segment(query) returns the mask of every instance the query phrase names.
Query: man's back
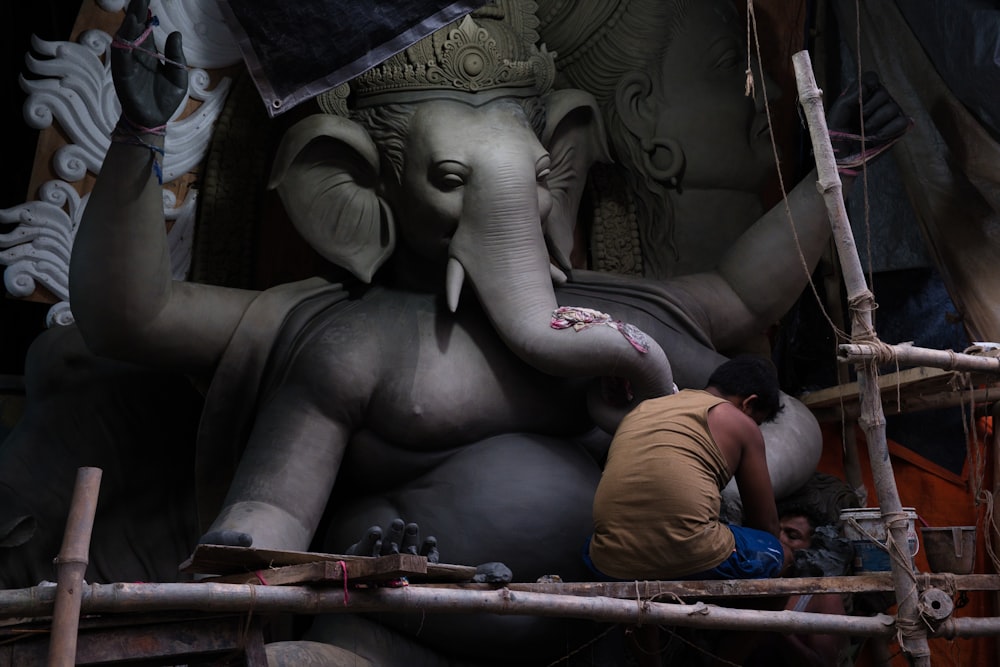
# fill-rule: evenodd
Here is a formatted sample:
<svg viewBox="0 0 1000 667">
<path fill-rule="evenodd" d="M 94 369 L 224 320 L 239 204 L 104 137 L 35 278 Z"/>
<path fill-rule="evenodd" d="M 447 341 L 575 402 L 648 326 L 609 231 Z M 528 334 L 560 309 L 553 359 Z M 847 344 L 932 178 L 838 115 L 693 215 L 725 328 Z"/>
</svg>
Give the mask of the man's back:
<svg viewBox="0 0 1000 667">
<path fill-rule="evenodd" d="M 590 548 L 590 556 L 601 571 L 622 578 L 669 579 L 711 568 L 726 557 L 733 549 L 732 533 L 719 522 L 720 492 L 732 476 L 725 457 L 709 430 L 709 414 L 725 403 L 725 399 L 700 390 L 685 390 L 675 394 L 643 402 L 624 419 L 615 436 L 594 502 L 595 533 Z"/>
</svg>

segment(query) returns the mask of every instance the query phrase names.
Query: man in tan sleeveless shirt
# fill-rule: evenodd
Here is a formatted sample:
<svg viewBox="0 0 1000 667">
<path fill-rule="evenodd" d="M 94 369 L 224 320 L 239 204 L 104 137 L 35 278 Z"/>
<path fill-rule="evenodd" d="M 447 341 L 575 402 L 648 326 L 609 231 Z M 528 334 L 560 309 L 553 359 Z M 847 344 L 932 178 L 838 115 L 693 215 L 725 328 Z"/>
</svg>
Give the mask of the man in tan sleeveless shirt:
<svg viewBox="0 0 1000 667">
<path fill-rule="evenodd" d="M 589 546 L 589 566 L 605 578 L 631 580 L 763 578 L 779 575 L 787 560 L 779 538 L 779 522 L 759 424 L 774 418 L 780 408 L 778 379 L 772 363 L 756 357 L 740 357 L 724 363 L 711 375 L 706 390 L 687 390 L 642 402 L 622 422 L 615 434 L 593 504 L 594 531 Z M 721 490 L 735 477 L 744 510 L 742 526 L 730 526 L 720 521 Z"/>
</svg>

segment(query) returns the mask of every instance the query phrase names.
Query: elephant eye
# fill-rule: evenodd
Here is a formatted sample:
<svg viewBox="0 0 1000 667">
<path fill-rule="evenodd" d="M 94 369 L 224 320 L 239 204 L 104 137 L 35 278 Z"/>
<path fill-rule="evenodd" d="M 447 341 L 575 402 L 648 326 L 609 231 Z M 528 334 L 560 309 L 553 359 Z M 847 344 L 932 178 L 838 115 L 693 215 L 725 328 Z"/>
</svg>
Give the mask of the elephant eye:
<svg viewBox="0 0 1000 667">
<path fill-rule="evenodd" d="M 453 161 L 443 161 L 434 164 L 432 169 L 431 178 L 432 183 L 439 189 L 445 191 L 450 191 L 464 186 L 466 181 L 466 169 L 460 163 Z"/>
</svg>

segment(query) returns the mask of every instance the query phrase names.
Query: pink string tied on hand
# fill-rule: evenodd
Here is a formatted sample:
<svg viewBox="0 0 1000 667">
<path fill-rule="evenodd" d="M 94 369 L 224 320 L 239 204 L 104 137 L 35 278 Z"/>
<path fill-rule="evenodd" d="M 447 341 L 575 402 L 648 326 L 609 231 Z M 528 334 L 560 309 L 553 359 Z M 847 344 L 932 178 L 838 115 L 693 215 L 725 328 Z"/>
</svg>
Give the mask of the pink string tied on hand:
<svg viewBox="0 0 1000 667">
<path fill-rule="evenodd" d="M 160 147 L 143 140 L 142 135 L 166 136 L 166 125 L 154 127 L 147 127 L 136 124 L 131 121 L 123 114 L 112 132 L 111 138 L 112 142 L 145 147 L 153 154 L 152 168 L 157 178 L 158 184 L 163 185 L 163 173 L 159 158 L 165 155 L 164 150 Z"/>
<path fill-rule="evenodd" d="M 139 51 L 155 58 L 162 63 L 166 63 L 183 68 L 188 69 L 186 65 L 168 58 L 154 49 L 143 48 L 142 45 L 149 37 L 152 33 L 154 28 L 160 25 L 158 17 L 148 10 L 144 31 L 133 40 L 129 40 L 116 33 L 111 43 L 111 47 L 114 48 L 129 51 Z"/>
</svg>

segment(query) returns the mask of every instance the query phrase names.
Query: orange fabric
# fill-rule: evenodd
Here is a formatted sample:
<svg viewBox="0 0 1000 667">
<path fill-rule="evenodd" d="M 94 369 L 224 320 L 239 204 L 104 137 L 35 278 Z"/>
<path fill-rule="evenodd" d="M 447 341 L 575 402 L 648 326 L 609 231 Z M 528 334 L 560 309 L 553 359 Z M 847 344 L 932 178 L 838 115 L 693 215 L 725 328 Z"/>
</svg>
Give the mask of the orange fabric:
<svg viewBox="0 0 1000 667">
<path fill-rule="evenodd" d="M 960 477 L 890 440 L 888 444 L 898 493 L 903 507 L 914 507 L 919 517 L 929 526 L 977 525 L 977 536 L 975 573 L 996 573 L 984 546 L 983 507 L 975 507 L 969 460 Z M 995 637 L 949 639 L 929 638 L 930 662 L 935 667 L 983 667 L 997 665 L 998 647 Z M 824 448 L 818 470 L 844 479 L 843 439 L 840 424 L 824 424 Z M 967 605 L 954 611 L 954 617 L 989 617 L 998 615 L 998 594 L 990 591 L 970 591 Z M 878 507 L 878 501 L 863 431 L 859 428 L 857 432 L 858 457 L 861 463 L 862 477 L 867 490 L 869 507 Z M 992 449 L 992 426 L 988 419 L 980 421 L 977 434 L 970 434 L 970 441 L 977 442 L 983 456 Z M 860 667 L 876 666 L 870 646 L 864 646 L 855 664 Z M 993 489 L 992 462 L 989 458 L 982 467 L 982 488 Z M 904 667 L 909 664 L 893 640 L 889 647 L 893 657 L 891 667 Z M 920 572 L 930 572 L 922 546 L 914 560 Z M 942 443 L 942 446 L 962 446 L 963 434 L 959 434 L 955 443 Z"/>
</svg>

